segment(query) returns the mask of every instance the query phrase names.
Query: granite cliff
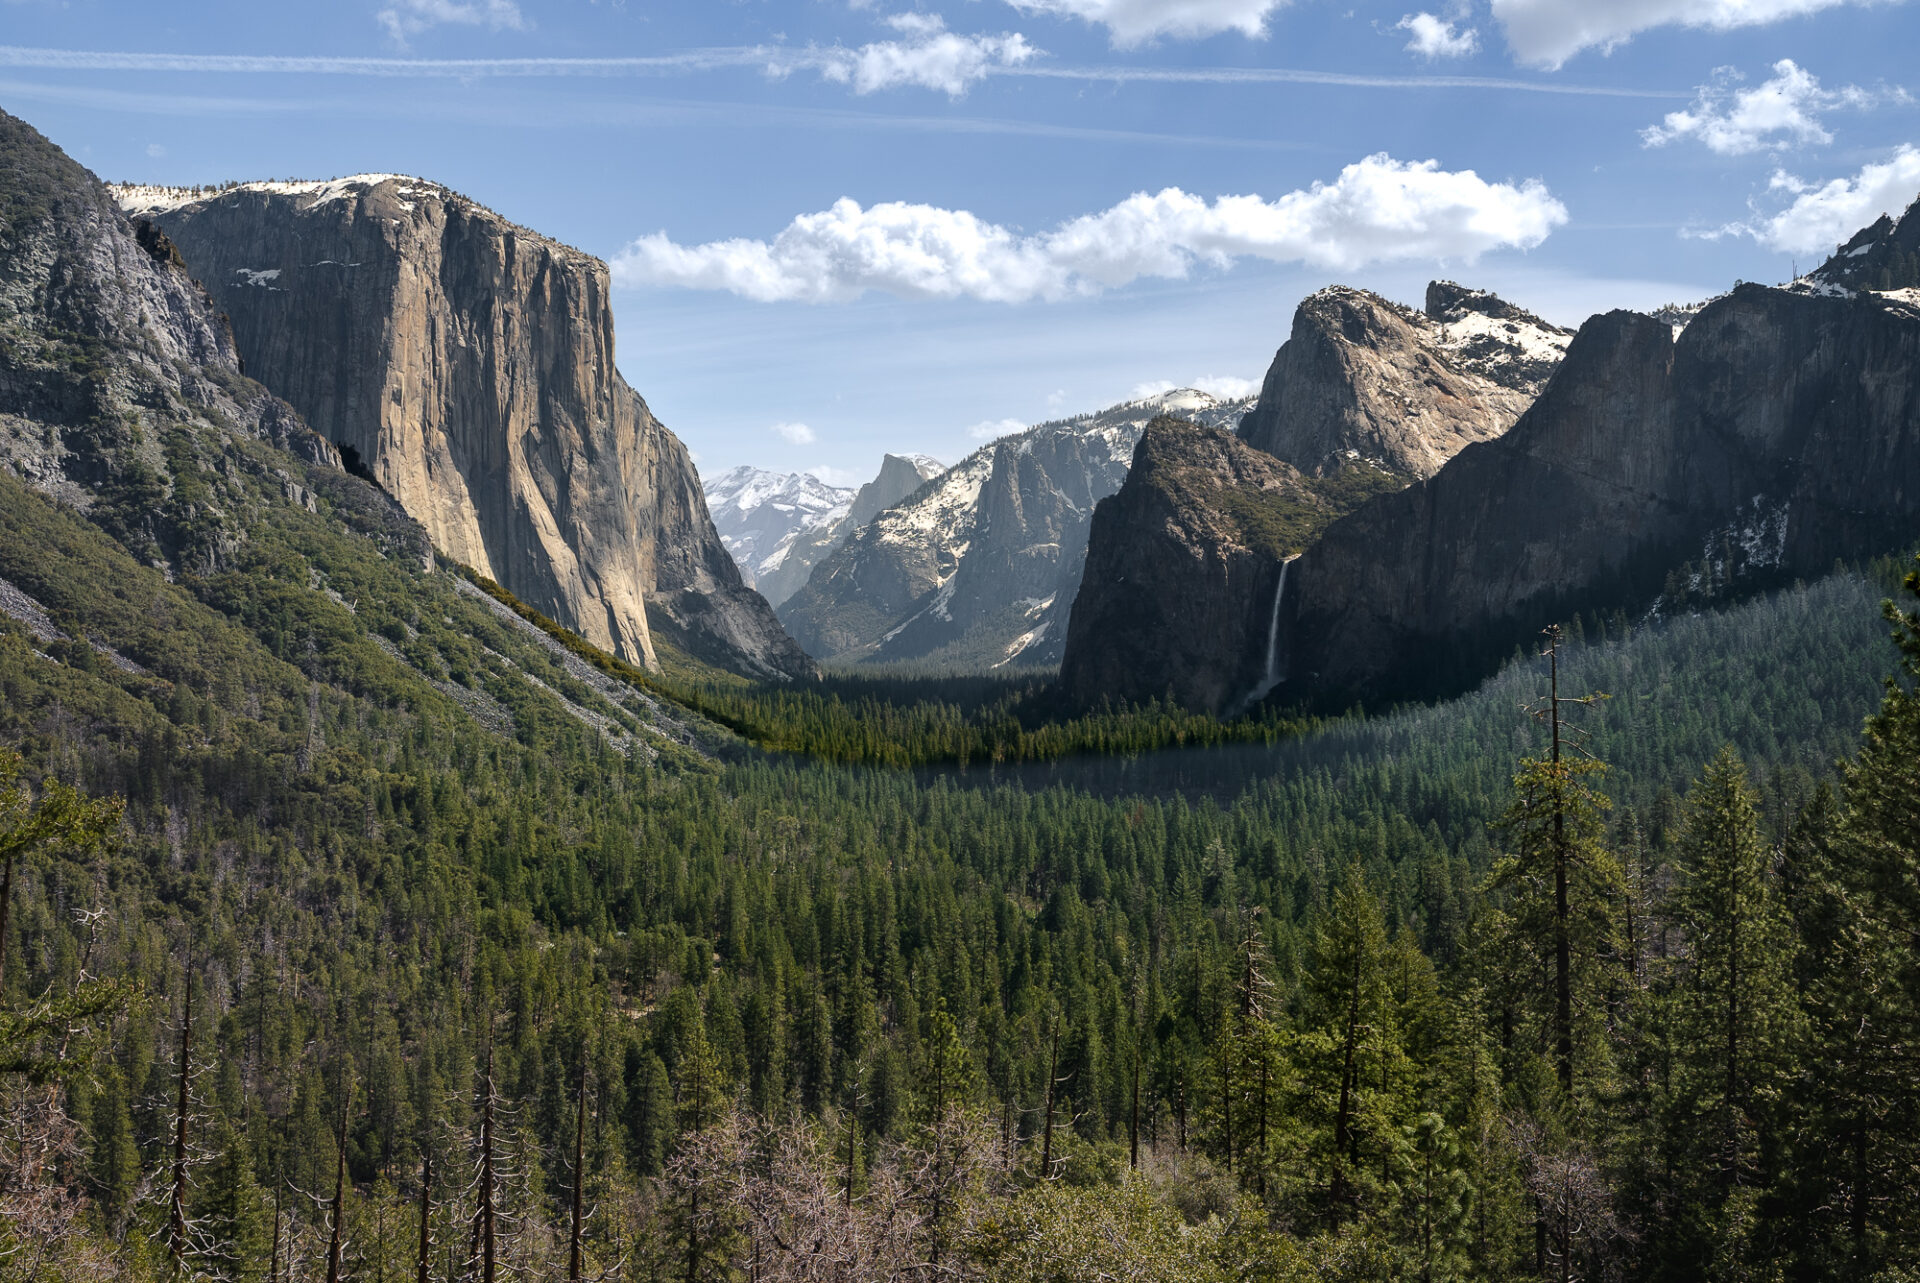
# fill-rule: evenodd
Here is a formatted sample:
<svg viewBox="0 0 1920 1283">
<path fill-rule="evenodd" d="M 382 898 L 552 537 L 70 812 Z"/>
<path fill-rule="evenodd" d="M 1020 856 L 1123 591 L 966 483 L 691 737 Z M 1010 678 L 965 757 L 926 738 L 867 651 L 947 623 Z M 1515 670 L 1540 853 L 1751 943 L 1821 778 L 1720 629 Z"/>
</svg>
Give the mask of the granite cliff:
<svg viewBox="0 0 1920 1283">
<path fill-rule="evenodd" d="M 1239 434 L 1250 444 L 1314 476 L 1367 465 L 1410 480 L 1431 476 L 1464 446 L 1504 434 L 1532 402 L 1564 353 L 1570 334 L 1486 292 L 1438 280 L 1428 286 L 1425 311 L 1415 311 L 1363 290 L 1335 286 L 1308 297 L 1296 310 L 1290 336 L 1269 367 L 1257 405 L 1240 424 Z"/>
<path fill-rule="evenodd" d="M 1330 529 L 1293 569 L 1282 626 L 1294 692 L 1305 697 L 1429 693 L 1469 684 L 1519 640 L 1575 610 L 1661 609 L 1680 567 L 1683 579 L 1734 587 L 1822 573 L 1838 559 L 1877 555 L 1909 543 L 1920 517 L 1920 293 L 1853 292 L 1828 285 L 1779 288 L 1745 285 L 1705 306 L 1677 337 L 1664 321 L 1619 311 L 1589 320 L 1540 400 L 1504 438 L 1468 448 L 1431 480 L 1375 501 Z"/>
<path fill-rule="evenodd" d="M 1087 565 L 1065 638 L 1061 686 L 1083 705 L 1112 697 L 1136 703 L 1168 695 L 1186 708 L 1229 714 L 1268 694 L 1285 668 L 1275 628 L 1283 567 L 1335 519 L 1377 496 L 1434 474 L 1470 444 L 1498 439 L 1521 415 L 1561 361 L 1571 335 L 1489 293 L 1438 280 L 1429 285 L 1423 312 L 1407 308 L 1363 290 L 1333 286 L 1303 300 L 1266 377 L 1258 404 L 1241 419 L 1235 441 L 1162 430 L 1143 445 L 1124 487 L 1095 517 Z"/>
<path fill-rule="evenodd" d="M 1312 538 L 1281 579 L 1278 563 L 1231 578 L 1192 572 L 1199 553 L 1146 527 L 1148 509 L 1121 491 L 1140 517 L 1097 523 L 1063 678 L 1080 700 L 1149 698 L 1171 689 L 1190 706 L 1226 712 L 1263 693 L 1256 670 L 1281 679 L 1280 695 L 1326 706 L 1459 691 L 1545 627 L 1576 612 L 1664 612 L 1827 571 L 1836 560 L 1869 557 L 1906 547 L 1920 523 L 1920 289 L 1857 290 L 1841 280 L 1890 278 L 1904 261 L 1903 228 L 1920 227 L 1919 212 L 1856 236 L 1828 265 L 1782 289 L 1747 284 L 1675 319 L 1614 311 L 1583 324 L 1536 400 L 1506 433 L 1467 444 L 1427 479 L 1371 498 Z M 1245 542 L 1211 524 L 1245 501 L 1250 488 L 1224 472 L 1212 493 L 1192 487 L 1173 526 L 1236 552 Z M 1169 596 L 1156 608 L 1130 600 L 1143 580 Z M 1267 634 L 1248 625 L 1258 601 L 1278 612 Z M 1097 649 L 1119 650 L 1125 663 L 1099 662 Z M 1218 634 L 1196 641 L 1196 619 Z"/>
<path fill-rule="evenodd" d="M 244 184 L 216 191 L 118 188 L 121 206 L 168 238 L 231 319 L 234 343 L 248 373 L 282 396 L 424 527 L 436 548 L 497 581 L 534 607 L 635 663 L 656 666 L 655 637 L 705 662 L 763 678 L 810 674 L 813 666 L 742 578 L 715 531 L 688 453 L 617 373 L 606 264 L 521 228 L 442 186 L 396 175 L 365 175 L 327 182 Z"/>
<path fill-rule="evenodd" d="M 1089 705 L 1108 695 L 1134 702 L 1167 697 L 1180 707 L 1230 712 L 1266 693 L 1280 675 L 1272 666 L 1273 605 L 1292 554 L 1335 513 L 1333 505 L 1302 472 L 1222 431 L 1164 416 L 1146 425 L 1123 487 L 1094 510 L 1083 588 L 1072 604 L 1060 684 L 1069 697 Z"/>
</svg>

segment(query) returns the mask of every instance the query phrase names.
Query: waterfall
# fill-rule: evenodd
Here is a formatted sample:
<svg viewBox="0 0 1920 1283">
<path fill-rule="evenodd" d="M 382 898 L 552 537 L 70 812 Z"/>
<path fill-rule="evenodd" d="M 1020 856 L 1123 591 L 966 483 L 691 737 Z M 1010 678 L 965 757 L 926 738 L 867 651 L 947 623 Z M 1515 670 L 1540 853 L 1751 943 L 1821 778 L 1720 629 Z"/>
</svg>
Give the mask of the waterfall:
<svg viewBox="0 0 1920 1283">
<path fill-rule="evenodd" d="M 1250 709 L 1269 694 L 1285 677 L 1280 648 L 1280 634 L 1284 599 L 1289 568 L 1294 557 L 1282 560 L 1280 574 L 1272 606 L 1262 682 L 1246 696 L 1241 711 Z"/>
<path fill-rule="evenodd" d="M 1279 637 L 1285 589 L 1291 559 L 1282 562 L 1280 575 L 1273 602 L 1267 649 L 1264 694 L 1278 684 L 1282 676 L 1278 667 L 1279 653 Z"/>
</svg>

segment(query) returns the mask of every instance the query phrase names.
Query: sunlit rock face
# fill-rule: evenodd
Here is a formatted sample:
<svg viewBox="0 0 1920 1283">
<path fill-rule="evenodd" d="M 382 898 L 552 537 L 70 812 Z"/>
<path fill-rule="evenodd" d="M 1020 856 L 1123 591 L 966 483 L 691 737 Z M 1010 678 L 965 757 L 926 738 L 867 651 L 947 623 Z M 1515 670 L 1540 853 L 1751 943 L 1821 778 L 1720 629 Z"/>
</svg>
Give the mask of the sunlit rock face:
<svg viewBox="0 0 1920 1283">
<path fill-rule="evenodd" d="M 715 531 L 688 453 L 617 372 L 606 264 L 525 229 L 441 186 L 403 176 L 366 175 L 320 183 L 252 183 L 217 191 L 119 189 L 123 208 L 162 227 L 229 317 L 246 371 L 283 396 L 425 527 L 436 546 L 593 641 L 636 663 L 655 665 L 655 633 L 705 661 L 757 676 L 796 675 L 813 669 L 739 573 Z"/>
</svg>

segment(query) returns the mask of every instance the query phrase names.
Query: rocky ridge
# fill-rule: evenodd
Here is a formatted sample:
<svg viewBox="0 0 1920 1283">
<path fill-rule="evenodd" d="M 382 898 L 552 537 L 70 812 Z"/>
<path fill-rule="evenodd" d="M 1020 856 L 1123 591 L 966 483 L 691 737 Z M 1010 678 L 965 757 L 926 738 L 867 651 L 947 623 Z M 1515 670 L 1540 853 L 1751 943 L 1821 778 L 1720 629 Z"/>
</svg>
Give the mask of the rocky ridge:
<svg viewBox="0 0 1920 1283">
<path fill-rule="evenodd" d="M 837 520 L 805 529 L 788 544 L 785 554 L 759 576 L 757 586 L 777 610 L 805 585 L 815 565 L 847 541 L 858 530 L 880 512 L 907 498 L 932 478 L 945 471 L 945 465 L 930 456 L 919 454 L 901 455 L 885 454 L 876 476 L 855 492 L 846 510 Z"/>
<path fill-rule="evenodd" d="M 1132 401 L 1095 413 L 1036 426 L 984 446 L 869 522 L 815 568 L 807 585 L 781 608 L 781 619 L 812 654 L 845 662 L 902 662 L 967 672 L 1058 664 L 1064 645 L 1068 612 L 1079 585 L 1094 505 L 1120 488 L 1146 423 L 1168 411 L 1226 426 L 1239 419 L 1249 402 L 1224 402 L 1188 388 Z"/>
<path fill-rule="evenodd" d="M 1428 286 L 1424 311 L 1415 311 L 1363 290 L 1335 285 L 1308 297 L 1296 309 L 1291 334 L 1269 367 L 1258 402 L 1238 428 L 1242 439 L 1312 475 L 1325 475 L 1351 466 L 1368 466 L 1411 480 L 1431 476 L 1465 445 L 1501 436 L 1529 406 L 1562 357 L 1571 334 L 1487 292 L 1437 280 Z"/>
<path fill-rule="evenodd" d="M 174 244 L 232 321 L 234 342 L 250 373 L 280 394 L 426 529 L 434 545 L 595 643 L 636 663 L 657 668 L 656 634 L 695 659 L 758 677 L 790 677 L 815 671 L 758 595 L 747 587 L 715 531 L 691 459 L 617 372 L 606 264 L 526 229 L 439 185 L 405 176 L 373 174 L 323 182 L 247 183 L 216 191 L 122 188 L 119 203 Z"/>
<path fill-rule="evenodd" d="M 743 464 L 702 482 L 704 493 L 715 527 L 748 584 L 759 588 L 773 606 L 780 603 L 760 586 L 761 578 L 778 572 L 799 540 L 836 525 L 848 513 L 855 490 L 831 486 L 809 473 L 781 474 Z"/>
</svg>

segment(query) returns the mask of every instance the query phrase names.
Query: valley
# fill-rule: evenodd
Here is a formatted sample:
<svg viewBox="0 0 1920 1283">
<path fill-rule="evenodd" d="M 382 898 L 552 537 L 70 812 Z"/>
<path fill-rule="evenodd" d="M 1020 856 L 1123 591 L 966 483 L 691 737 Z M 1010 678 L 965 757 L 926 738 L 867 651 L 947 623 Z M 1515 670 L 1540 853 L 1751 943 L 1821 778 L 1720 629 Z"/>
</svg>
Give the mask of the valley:
<svg viewBox="0 0 1920 1283">
<path fill-rule="evenodd" d="M 1343 285 L 1304 298 L 1255 398 L 1173 389 L 998 436 L 950 466 L 895 441 L 858 489 L 749 463 L 709 476 L 614 365 L 613 268 L 430 180 L 389 174 L 188 188 L 106 185 L 27 122 L 0 112 L 0 1280 L 922 1280 L 1832 1279 L 1897 1281 L 1920 1267 L 1917 916 L 1920 633 L 1920 206 L 1870 224 L 1819 268 L 1778 288 L 1744 283 L 1679 319 L 1613 310 L 1568 331 L 1484 290 L 1434 280 L 1419 309 Z"/>
</svg>

